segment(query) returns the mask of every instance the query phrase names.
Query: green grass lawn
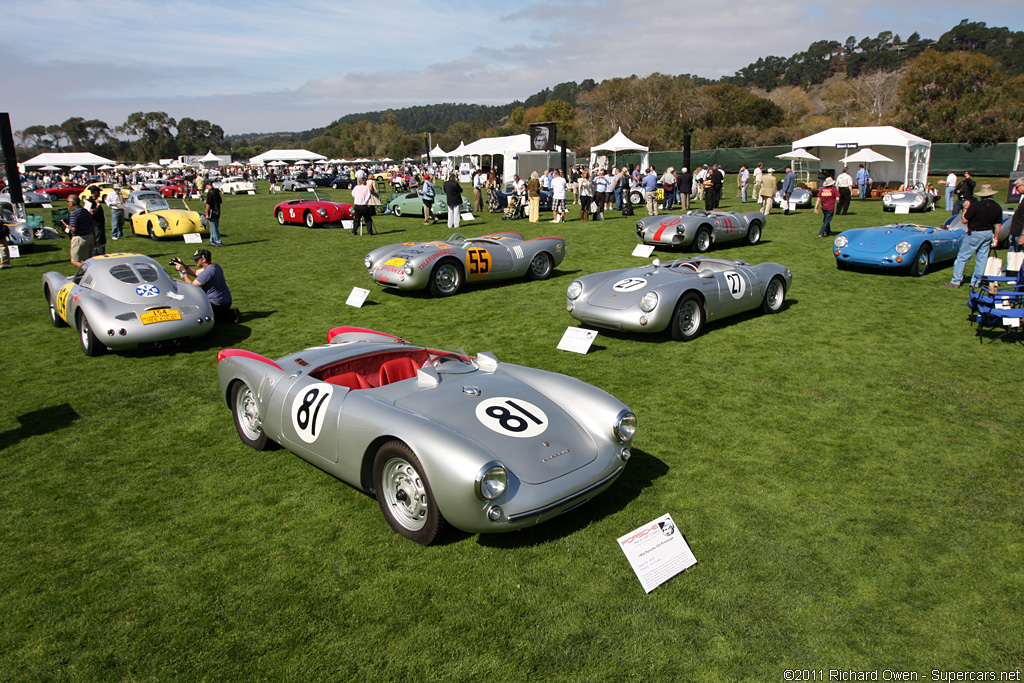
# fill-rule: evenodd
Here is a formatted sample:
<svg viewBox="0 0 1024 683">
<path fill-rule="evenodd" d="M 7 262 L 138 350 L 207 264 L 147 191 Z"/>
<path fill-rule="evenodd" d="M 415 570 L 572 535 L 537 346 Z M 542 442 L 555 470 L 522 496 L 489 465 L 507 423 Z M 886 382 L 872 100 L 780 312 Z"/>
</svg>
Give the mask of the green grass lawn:
<svg viewBox="0 0 1024 683">
<path fill-rule="evenodd" d="M 583 223 L 532 224 L 485 214 L 462 229 L 467 236 L 502 230 L 567 238 L 567 256 L 550 281 L 473 288 L 447 300 L 385 291 L 372 285 L 361 262 L 369 249 L 389 243 L 449 237 L 447 228 L 410 218 L 376 217 L 380 236 L 355 238 L 342 231 L 277 226 L 264 182 L 258 196 L 225 197 L 221 262 L 244 321 L 180 349 L 84 357 L 74 331 L 50 326 L 40 280 L 49 269 L 71 275 L 67 239 L 42 243 L 0 275 L 3 407 L 0 416 L 0 596 L 0 680 L 9 681 L 584 681 L 783 680 L 784 669 L 931 670 L 1013 670 L 1024 658 L 1021 420 L 1024 348 L 1004 342 L 981 345 L 967 320 L 967 289 L 948 290 L 951 264 L 941 264 L 922 278 L 836 269 L 830 241 L 816 238 L 821 219 L 809 210 L 769 217 L 761 245 L 714 250 L 714 256 L 783 263 L 795 273 L 785 309 L 776 316 L 751 314 L 714 323 L 693 343 L 603 331 L 585 357 L 554 349 L 571 318 L 564 309 L 564 290 L 577 275 L 640 264 L 632 218 Z M 216 383 L 215 356 L 222 347 L 236 346 L 274 357 L 323 342 L 336 324 L 375 328 L 421 343 L 494 352 L 501 360 L 569 374 L 607 390 L 631 406 L 641 422 L 632 460 L 615 487 L 583 508 L 534 529 L 493 537 L 454 533 L 440 546 L 423 548 L 392 533 L 374 501 L 282 450 L 259 454 L 240 443 Z M 667 512 L 672 514 L 700 564 L 646 595 L 615 538 Z M 878 201 L 854 202 L 851 215 L 836 217 L 833 230 L 895 222 Z M 138 238 L 108 244 L 166 260 L 191 254 L 189 245 Z M 372 288 L 363 309 L 344 305 L 353 286 Z M 941 210 L 911 219 L 938 226 L 947 215 Z M 727 195 L 723 209 L 743 206 Z"/>
</svg>

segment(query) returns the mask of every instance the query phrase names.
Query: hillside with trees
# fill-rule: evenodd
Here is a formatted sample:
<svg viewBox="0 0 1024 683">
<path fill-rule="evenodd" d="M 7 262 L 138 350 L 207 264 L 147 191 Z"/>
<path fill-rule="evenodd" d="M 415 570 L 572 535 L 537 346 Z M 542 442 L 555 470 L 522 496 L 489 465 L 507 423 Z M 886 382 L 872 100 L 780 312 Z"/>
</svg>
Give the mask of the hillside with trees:
<svg viewBox="0 0 1024 683">
<path fill-rule="evenodd" d="M 559 135 L 572 149 L 586 149 L 610 137 L 620 127 L 635 141 L 657 150 L 681 149 L 684 134 L 691 134 L 694 149 L 728 148 L 782 144 L 832 126 L 895 125 L 936 142 L 983 144 L 1012 141 L 1024 135 L 1024 33 L 964 20 L 935 40 L 914 33 L 905 40 L 887 30 L 872 38 L 818 41 L 790 57 L 767 56 L 717 81 L 687 74 L 659 74 L 560 83 L 519 101 L 493 106 L 447 103 L 346 115 L 322 128 L 299 132 L 225 136 L 221 127 L 206 120 L 174 119 L 161 112 L 136 112 L 119 126 L 75 117 L 59 125 L 34 125 L 16 133 L 23 158 L 45 151 L 90 151 L 115 159 L 142 161 L 215 151 L 244 159 L 276 147 L 303 147 L 330 157 L 415 158 L 425 151 L 426 136 L 446 150 L 482 137 L 526 133 L 531 121 L 559 121 Z"/>
</svg>

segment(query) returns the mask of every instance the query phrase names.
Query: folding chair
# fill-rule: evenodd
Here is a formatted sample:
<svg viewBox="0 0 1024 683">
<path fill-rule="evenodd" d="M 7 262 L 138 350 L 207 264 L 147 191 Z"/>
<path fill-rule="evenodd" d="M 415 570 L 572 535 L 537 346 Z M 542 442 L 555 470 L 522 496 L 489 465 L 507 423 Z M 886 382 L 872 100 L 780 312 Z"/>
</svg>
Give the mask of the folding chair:
<svg viewBox="0 0 1024 683">
<path fill-rule="evenodd" d="M 1024 270 L 1019 270 L 1015 276 L 988 276 L 982 279 L 980 287 L 970 293 L 968 304 L 971 310 L 971 323 L 976 325 L 980 344 L 984 342 L 985 333 L 1002 329 L 1001 333 L 990 339 L 990 343 L 1008 336 L 1011 340 L 1023 345 L 1022 330 L 1022 318 L 1024 318 Z"/>
</svg>

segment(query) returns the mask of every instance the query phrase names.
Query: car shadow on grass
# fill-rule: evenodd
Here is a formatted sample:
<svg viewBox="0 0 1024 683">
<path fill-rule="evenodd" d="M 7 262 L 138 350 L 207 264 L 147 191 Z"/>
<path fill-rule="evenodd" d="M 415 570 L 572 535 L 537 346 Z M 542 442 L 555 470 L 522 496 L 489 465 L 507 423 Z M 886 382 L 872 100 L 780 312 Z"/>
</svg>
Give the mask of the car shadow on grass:
<svg viewBox="0 0 1024 683">
<path fill-rule="evenodd" d="M 3 450 L 29 437 L 42 435 L 69 427 L 80 415 L 67 403 L 57 405 L 44 408 L 17 416 L 19 427 L 0 433 L 0 450 Z"/>
<path fill-rule="evenodd" d="M 621 476 L 608 490 L 577 508 L 537 526 L 506 533 L 478 534 L 478 543 L 487 547 L 512 549 L 540 545 L 563 538 L 623 509 L 636 498 L 657 479 L 667 474 L 669 467 L 654 455 L 638 449 L 631 449 L 632 455 Z M 454 542 L 461 537 L 472 535 L 461 532 L 453 532 L 445 542 Z"/>
</svg>

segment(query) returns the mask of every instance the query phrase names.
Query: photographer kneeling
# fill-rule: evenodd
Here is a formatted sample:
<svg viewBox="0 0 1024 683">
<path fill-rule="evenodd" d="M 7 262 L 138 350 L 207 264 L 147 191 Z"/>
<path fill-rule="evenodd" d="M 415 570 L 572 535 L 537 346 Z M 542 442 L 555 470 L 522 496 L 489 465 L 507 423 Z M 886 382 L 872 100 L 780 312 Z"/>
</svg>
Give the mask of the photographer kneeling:
<svg viewBox="0 0 1024 683">
<path fill-rule="evenodd" d="M 232 297 L 222 269 L 219 265 L 212 263 L 212 255 L 208 249 L 202 248 L 196 250 L 192 257 L 196 262 L 197 271 L 190 267 L 177 258 L 170 262 L 181 275 L 185 283 L 202 287 L 208 298 L 213 310 L 215 323 L 232 322 L 238 322 L 240 316 L 237 310 L 231 309 Z"/>
</svg>

